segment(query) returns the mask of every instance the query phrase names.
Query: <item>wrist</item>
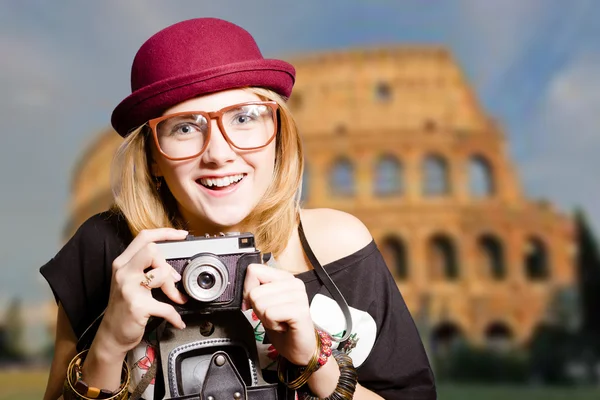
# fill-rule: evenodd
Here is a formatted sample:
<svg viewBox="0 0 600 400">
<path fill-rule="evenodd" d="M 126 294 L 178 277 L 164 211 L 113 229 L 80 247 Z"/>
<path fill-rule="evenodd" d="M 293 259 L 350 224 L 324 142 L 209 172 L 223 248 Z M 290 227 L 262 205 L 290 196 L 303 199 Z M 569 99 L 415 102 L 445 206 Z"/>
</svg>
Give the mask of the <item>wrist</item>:
<svg viewBox="0 0 600 400">
<path fill-rule="evenodd" d="M 326 363 L 318 370 L 312 374 L 307 383 L 310 391 L 320 398 L 325 398 L 332 394 L 336 388 L 340 375 L 340 370 L 337 363 L 333 357 L 329 357 Z"/>
<path fill-rule="evenodd" d="M 111 363 L 123 360 L 129 350 L 117 342 L 112 335 L 102 331 L 99 329 L 93 342 L 90 348 L 90 354 L 88 357 L 92 355 L 96 358 L 101 360 L 107 363 Z"/>
<path fill-rule="evenodd" d="M 84 361 L 82 370 L 83 378 L 87 383 L 93 386 L 105 388 L 109 390 L 115 390 L 121 385 L 121 374 L 122 366 L 127 354 L 127 350 L 115 344 L 116 342 L 106 331 L 102 331 L 100 327 Z"/>
</svg>

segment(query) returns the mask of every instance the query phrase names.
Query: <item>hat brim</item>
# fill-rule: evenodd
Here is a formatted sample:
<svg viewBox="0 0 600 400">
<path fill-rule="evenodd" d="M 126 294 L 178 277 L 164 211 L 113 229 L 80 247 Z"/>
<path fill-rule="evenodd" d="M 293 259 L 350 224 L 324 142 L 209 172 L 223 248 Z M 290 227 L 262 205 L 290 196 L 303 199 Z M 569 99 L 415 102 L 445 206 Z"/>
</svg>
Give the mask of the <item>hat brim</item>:
<svg viewBox="0 0 600 400">
<path fill-rule="evenodd" d="M 150 119 L 161 115 L 167 109 L 191 98 L 224 90 L 246 87 L 262 87 L 270 89 L 286 98 L 290 96 L 295 79 L 295 68 L 290 64 L 281 60 L 261 59 L 225 65 L 196 74 L 194 73 L 162 80 L 135 91 L 121 102 L 112 113 L 111 122 L 115 130 L 124 137 L 133 129 L 142 125 Z"/>
</svg>

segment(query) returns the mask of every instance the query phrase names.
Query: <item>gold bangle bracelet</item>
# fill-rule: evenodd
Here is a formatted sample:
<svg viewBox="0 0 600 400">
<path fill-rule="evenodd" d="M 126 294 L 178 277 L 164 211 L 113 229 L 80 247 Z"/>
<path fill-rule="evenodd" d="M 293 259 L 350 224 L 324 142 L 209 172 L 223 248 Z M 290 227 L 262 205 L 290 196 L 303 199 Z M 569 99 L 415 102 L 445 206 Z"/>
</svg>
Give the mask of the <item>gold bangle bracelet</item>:
<svg viewBox="0 0 600 400">
<path fill-rule="evenodd" d="M 96 400 L 100 399 L 109 400 L 123 400 L 129 397 L 128 389 L 131 377 L 128 365 L 125 360 L 123 363 L 120 388 L 113 392 L 92 387 L 88 387 L 81 379 L 81 368 L 87 354 L 88 350 L 84 350 L 75 356 L 71 361 L 67 369 L 66 379 L 63 388 L 63 396 L 65 400 L 77 399 L 90 400 Z M 77 383 L 82 384 L 87 389 L 85 394 L 80 393 L 76 388 Z"/>
<path fill-rule="evenodd" d="M 278 376 L 279 380 L 292 390 L 296 390 L 306 384 L 313 372 L 317 370 L 319 366 L 319 358 L 321 351 L 321 338 L 317 330 L 315 328 L 315 335 L 317 344 L 314 352 L 307 366 L 302 368 L 301 374 L 288 383 L 285 376 L 286 366 L 288 361 L 280 355 L 278 365 Z"/>
</svg>

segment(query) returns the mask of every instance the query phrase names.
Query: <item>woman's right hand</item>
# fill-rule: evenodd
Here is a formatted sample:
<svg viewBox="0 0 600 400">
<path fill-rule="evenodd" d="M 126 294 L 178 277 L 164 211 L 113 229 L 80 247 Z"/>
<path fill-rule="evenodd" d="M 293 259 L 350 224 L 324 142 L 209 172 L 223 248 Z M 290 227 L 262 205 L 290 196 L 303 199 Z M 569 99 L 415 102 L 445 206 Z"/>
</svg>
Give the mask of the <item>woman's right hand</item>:
<svg viewBox="0 0 600 400">
<path fill-rule="evenodd" d="M 155 242 L 160 241 L 185 239 L 187 232 L 170 228 L 162 228 L 141 231 L 120 256 L 115 259 L 112 265 L 112 278 L 108 303 L 103 319 L 96 336 L 103 336 L 102 342 L 109 344 L 112 349 L 104 349 L 119 354 L 124 354 L 141 342 L 147 322 L 151 316 L 163 318 L 176 327 L 183 329 L 185 325 L 181 317 L 172 305 L 158 301 L 152 297 L 150 290 L 141 284 L 145 279 L 144 271 L 150 268 L 153 277 L 148 285 L 152 288 L 159 288 L 174 302 L 182 304 L 187 301 L 186 296 L 176 288 L 174 284 L 182 278 L 165 260 L 159 252 Z"/>
</svg>

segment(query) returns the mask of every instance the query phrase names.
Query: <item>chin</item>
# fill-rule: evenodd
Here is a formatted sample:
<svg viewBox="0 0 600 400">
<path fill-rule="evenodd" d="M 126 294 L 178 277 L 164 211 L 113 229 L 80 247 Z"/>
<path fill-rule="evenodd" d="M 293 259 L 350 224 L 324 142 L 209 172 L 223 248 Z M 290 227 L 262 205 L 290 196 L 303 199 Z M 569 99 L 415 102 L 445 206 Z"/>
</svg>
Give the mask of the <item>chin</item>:
<svg viewBox="0 0 600 400">
<path fill-rule="evenodd" d="M 209 222 L 216 226 L 223 228 L 227 228 L 239 226 L 239 224 L 243 222 L 249 214 L 248 212 L 242 212 L 238 209 L 233 211 L 229 210 L 216 210 L 211 213 L 208 217 Z"/>
<path fill-rule="evenodd" d="M 225 231 L 229 228 L 235 227 L 240 225 L 239 224 L 245 219 L 241 218 L 220 218 L 216 219 L 210 219 L 210 222 L 217 227 L 218 227 L 224 231 Z"/>
</svg>

